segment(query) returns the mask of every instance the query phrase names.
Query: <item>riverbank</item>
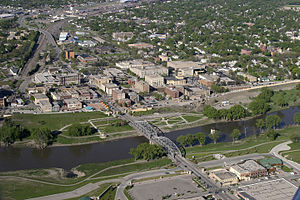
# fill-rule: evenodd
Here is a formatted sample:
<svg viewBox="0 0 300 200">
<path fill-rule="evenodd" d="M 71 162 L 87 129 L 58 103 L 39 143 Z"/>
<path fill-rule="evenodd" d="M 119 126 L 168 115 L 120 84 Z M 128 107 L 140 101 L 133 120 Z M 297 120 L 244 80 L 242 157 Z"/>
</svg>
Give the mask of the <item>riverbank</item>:
<svg viewBox="0 0 300 200">
<path fill-rule="evenodd" d="M 163 159 L 148 161 L 135 161 L 132 159 L 122 160 L 97 164 L 86 164 L 75 167 L 74 170 L 80 171 L 84 175 L 76 177 L 67 178 L 64 170 L 56 168 L 46 169 L 26 170 L 11 172 L 0 173 L 0 189 L 2 189 L 4 199 L 24 199 L 54 194 L 74 190 L 85 185 L 101 181 L 108 181 L 112 179 L 121 178 L 129 174 L 157 169 L 172 167 L 171 162 L 168 158 L 161 158 Z"/>
<path fill-rule="evenodd" d="M 211 143 L 203 146 L 197 145 L 192 146 L 186 148 L 186 157 L 195 163 L 213 160 L 215 160 L 213 154 L 221 154 L 227 157 L 232 157 L 239 156 L 256 153 L 260 154 L 267 153 L 274 147 L 279 144 L 290 140 L 290 136 L 296 133 L 300 133 L 300 126 L 298 125 L 291 126 L 276 130 L 281 135 L 275 140 L 270 140 L 264 133 L 264 132 L 258 135 L 254 135 L 240 140 L 234 143 L 230 142 L 225 142 L 214 144 Z M 299 142 L 291 145 L 295 145 L 300 146 Z"/>
<path fill-rule="evenodd" d="M 199 129 L 199 133 L 204 127 L 204 132 L 210 132 L 207 127 L 216 128 L 216 124 L 230 124 L 235 125 L 249 123 L 247 122 L 255 119 L 262 118 L 267 115 L 271 113 L 276 113 L 294 108 L 295 106 L 292 106 L 284 108 L 278 108 L 277 111 L 268 112 L 267 114 L 263 115 L 258 115 L 249 117 L 242 119 L 232 121 L 222 120 L 217 120 L 209 119 L 201 114 L 197 113 L 183 113 L 179 116 L 169 117 L 161 118 L 163 117 L 158 117 L 148 121 L 154 125 L 158 126 L 166 135 L 172 139 L 176 139 L 172 133 L 179 133 L 186 132 L 190 130 L 194 131 L 195 129 Z M 109 142 L 126 138 L 131 138 L 140 136 L 142 135 L 134 130 L 132 131 L 113 132 L 107 135 L 108 137 L 104 139 L 99 137 L 99 135 L 95 135 L 78 137 L 73 137 L 65 135 L 58 135 L 58 140 L 48 147 L 78 146 L 80 145 L 93 144 L 105 142 Z M 35 145 L 32 139 L 26 139 L 22 141 L 18 141 L 11 145 L 12 147 L 16 147 L 20 148 L 25 147 L 30 147 L 34 149 Z M 99 122 L 100 126 L 104 126 L 102 122 L 111 121 L 117 120 L 112 118 L 106 119 L 107 118 L 101 119 L 100 117 Z M 169 120 L 170 124 L 167 125 L 163 120 Z M 196 116 L 193 120 L 192 116 Z M 289 117 L 293 119 L 293 116 Z M 178 120 L 181 116 L 181 118 L 178 122 Z M 87 121 L 83 123 L 88 123 Z M 186 120 L 186 118 L 190 120 Z"/>
</svg>

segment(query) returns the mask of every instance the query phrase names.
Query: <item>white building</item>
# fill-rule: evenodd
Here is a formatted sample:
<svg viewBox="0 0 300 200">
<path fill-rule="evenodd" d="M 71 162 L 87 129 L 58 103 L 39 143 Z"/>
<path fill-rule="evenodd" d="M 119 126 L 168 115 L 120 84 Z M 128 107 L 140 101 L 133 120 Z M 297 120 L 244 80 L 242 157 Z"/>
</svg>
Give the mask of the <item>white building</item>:
<svg viewBox="0 0 300 200">
<path fill-rule="evenodd" d="M 62 42 L 66 41 L 68 39 L 69 35 L 69 33 L 67 32 L 61 32 L 59 37 L 59 41 Z"/>
</svg>

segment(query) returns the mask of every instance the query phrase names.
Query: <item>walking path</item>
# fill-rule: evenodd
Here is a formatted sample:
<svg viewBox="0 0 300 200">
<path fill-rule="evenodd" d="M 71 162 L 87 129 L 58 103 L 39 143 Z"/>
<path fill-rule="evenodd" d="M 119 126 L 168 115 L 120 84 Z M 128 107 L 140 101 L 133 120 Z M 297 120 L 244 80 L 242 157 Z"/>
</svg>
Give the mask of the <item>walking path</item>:
<svg viewBox="0 0 300 200">
<path fill-rule="evenodd" d="M 291 149 L 291 147 L 287 145 L 292 143 L 292 141 L 288 141 L 283 143 L 282 143 L 274 147 L 270 152 L 270 153 L 279 158 L 285 163 L 293 168 L 293 169 L 298 171 L 299 174 L 300 172 L 300 164 L 296 162 L 289 160 L 282 156 L 279 152 L 289 150 Z"/>
</svg>

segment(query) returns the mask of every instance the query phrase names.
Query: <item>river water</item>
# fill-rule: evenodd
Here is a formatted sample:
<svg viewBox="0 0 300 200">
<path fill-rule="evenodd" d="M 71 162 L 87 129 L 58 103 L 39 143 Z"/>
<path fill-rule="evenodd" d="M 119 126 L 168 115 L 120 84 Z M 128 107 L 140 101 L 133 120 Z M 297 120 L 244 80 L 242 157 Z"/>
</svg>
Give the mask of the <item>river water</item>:
<svg viewBox="0 0 300 200">
<path fill-rule="evenodd" d="M 132 137 L 113 141 L 91 144 L 74 146 L 56 147 L 52 147 L 41 150 L 30 148 L 19 148 L 7 147 L 9 148 L 0 147 L 0 171 L 8 171 L 28 169 L 43 168 L 57 167 L 66 169 L 70 169 L 80 164 L 89 163 L 98 163 L 129 158 L 132 157 L 129 153 L 130 149 L 135 147 L 139 144 L 147 141 L 147 139 L 143 137 Z M 221 138 L 217 141 L 231 141 L 230 135 L 233 129 L 236 128 L 240 129 L 243 134 L 242 137 L 253 135 L 252 134 L 257 131 L 255 127 L 256 119 L 266 117 L 264 116 L 258 117 L 243 121 L 225 122 L 219 122 L 207 125 L 191 128 L 175 131 L 165 134 L 174 142 L 179 135 L 194 134 L 198 132 L 203 132 L 209 135 L 210 129 L 217 129 L 221 131 Z M 276 114 L 280 116 L 282 120 L 281 127 L 288 125 L 293 124 L 293 117 L 295 113 L 300 112 L 300 108 L 295 106 L 284 110 L 267 114 Z"/>
</svg>

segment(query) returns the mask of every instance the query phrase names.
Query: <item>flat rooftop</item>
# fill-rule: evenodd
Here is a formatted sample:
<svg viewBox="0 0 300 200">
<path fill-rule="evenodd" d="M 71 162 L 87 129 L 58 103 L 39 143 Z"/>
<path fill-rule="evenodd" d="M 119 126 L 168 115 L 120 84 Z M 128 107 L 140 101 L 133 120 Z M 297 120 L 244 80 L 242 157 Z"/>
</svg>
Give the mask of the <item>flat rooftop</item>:
<svg viewBox="0 0 300 200">
<path fill-rule="evenodd" d="M 214 174 L 222 180 L 230 179 L 238 177 L 235 175 L 235 174 L 226 170 L 221 170 L 217 171 L 213 171 L 212 173 Z"/>
<path fill-rule="evenodd" d="M 246 194 L 257 200 L 285 200 L 292 199 L 298 188 L 294 185 L 286 180 L 282 178 L 283 179 L 280 179 L 269 181 L 257 183 L 240 187 L 239 188 L 242 194 Z"/>
</svg>

